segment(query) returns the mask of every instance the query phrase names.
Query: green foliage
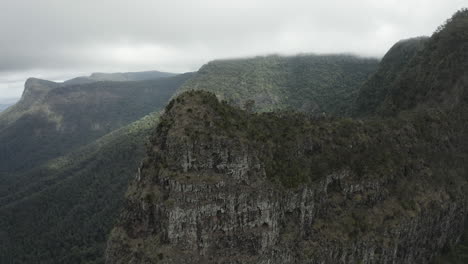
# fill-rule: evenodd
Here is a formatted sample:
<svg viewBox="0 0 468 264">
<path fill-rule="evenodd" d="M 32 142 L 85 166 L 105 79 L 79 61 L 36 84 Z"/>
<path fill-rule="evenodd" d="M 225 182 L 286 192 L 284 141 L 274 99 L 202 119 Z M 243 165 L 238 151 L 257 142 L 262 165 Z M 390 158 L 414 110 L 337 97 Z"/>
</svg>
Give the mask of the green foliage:
<svg viewBox="0 0 468 264">
<path fill-rule="evenodd" d="M 0 263 L 102 263 L 106 237 L 123 202 L 124 193 L 127 188 L 129 179 L 136 173 L 136 168 L 143 157 L 145 144 L 158 119 L 157 114 L 145 115 L 162 109 L 178 87 L 190 78 L 191 73 L 174 77 L 142 82 L 100 82 L 63 86 L 40 80 L 31 80 L 29 89 L 20 103 L 0 116 L 0 181 L 0 226 L 2 224 L 0 258 Z"/>
<path fill-rule="evenodd" d="M 293 109 L 304 112 L 315 113 L 329 113 L 343 115 L 348 113 L 363 82 L 376 70 L 378 61 L 374 59 L 367 59 L 344 55 L 300 55 L 288 57 L 276 56 L 258 57 L 247 59 L 225 60 L 213 61 L 203 66 L 197 73 L 194 78 L 190 80 L 182 87 L 181 91 L 194 90 L 203 90 L 215 93 L 219 98 L 235 105 L 242 106 L 249 100 L 254 100 L 254 111 L 264 112 L 283 109 Z"/>
<path fill-rule="evenodd" d="M 250 149 L 255 150 L 256 154 L 261 160 L 268 178 L 287 188 L 292 188 L 319 180 L 327 175 L 348 171 L 359 177 L 375 178 L 391 175 L 398 177 L 420 173 L 418 166 L 421 159 L 433 164 L 428 170 L 444 169 L 448 164 L 460 167 L 463 163 L 460 158 L 456 158 L 456 150 L 446 148 L 445 140 L 459 137 L 452 135 L 449 128 L 463 129 L 459 125 L 460 118 L 448 118 L 446 113 L 430 109 L 407 113 L 397 118 L 380 119 L 361 121 L 347 118 L 327 117 L 319 117 L 298 112 L 251 113 L 218 101 L 214 95 L 206 92 L 189 91 L 175 99 L 157 130 L 181 134 L 177 136 L 187 136 L 196 142 L 213 140 L 213 137 L 229 137 L 248 144 Z M 164 134 L 160 132 L 157 137 L 153 137 L 153 144 L 157 146 L 159 138 L 165 138 Z"/>
<path fill-rule="evenodd" d="M 402 65 L 401 70 L 391 72 L 379 71 L 373 78 L 379 79 L 383 73 L 384 79 L 382 86 L 386 97 L 378 96 L 377 102 L 363 103 L 361 108 L 364 109 L 370 105 L 370 113 L 374 108 L 382 115 L 394 115 L 403 110 L 408 110 L 423 105 L 441 108 L 450 109 L 462 102 L 467 102 L 466 81 L 468 62 L 468 9 L 461 9 L 427 40 L 419 41 L 413 40 L 413 55 L 404 60 L 403 64 L 397 62 L 392 65 Z M 369 91 L 364 88 L 362 102 L 371 101 Z"/>
<path fill-rule="evenodd" d="M 400 41 L 394 45 L 392 47 L 385 55 L 380 63 L 376 73 L 373 74 L 364 84 L 360 90 L 357 98 L 355 107 L 353 115 L 370 115 L 375 113 L 377 109 L 384 101 L 395 82 L 400 76 L 413 57 L 423 48 L 428 39 L 427 37 L 420 37 Z"/>
<path fill-rule="evenodd" d="M 15 181 L 11 183 L 8 195 L 0 197 L 0 225 L 2 226 L 0 256 L 0 263 L 103 263 L 106 239 L 123 202 L 124 194 L 128 186 L 128 181 L 136 174 L 138 165 L 144 156 L 144 146 L 151 131 L 158 121 L 158 114 L 153 114 L 101 138 L 63 157 L 47 162 L 42 166 L 27 173 L 16 175 Z"/>
</svg>

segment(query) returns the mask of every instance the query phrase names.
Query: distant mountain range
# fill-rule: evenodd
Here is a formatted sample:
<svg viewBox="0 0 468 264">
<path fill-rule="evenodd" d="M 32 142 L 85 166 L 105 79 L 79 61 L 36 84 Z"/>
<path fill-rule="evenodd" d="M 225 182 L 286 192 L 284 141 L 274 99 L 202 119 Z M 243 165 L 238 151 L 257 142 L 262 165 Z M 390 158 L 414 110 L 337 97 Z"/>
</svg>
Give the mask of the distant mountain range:
<svg viewBox="0 0 468 264">
<path fill-rule="evenodd" d="M 172 77 L 178 74 L 173 73 L 154 71 L 144 71 L 142 72 L 136 72 L 114 73 L 93 73 L 89 76 L 84 76 L 73 78 L 62 83 L 65 85 L 82 84 L 100 81 L 112 81 L 116 82 L 131 81 L 137 81 L 152 80 L 167 77 Z"/>
</svg>

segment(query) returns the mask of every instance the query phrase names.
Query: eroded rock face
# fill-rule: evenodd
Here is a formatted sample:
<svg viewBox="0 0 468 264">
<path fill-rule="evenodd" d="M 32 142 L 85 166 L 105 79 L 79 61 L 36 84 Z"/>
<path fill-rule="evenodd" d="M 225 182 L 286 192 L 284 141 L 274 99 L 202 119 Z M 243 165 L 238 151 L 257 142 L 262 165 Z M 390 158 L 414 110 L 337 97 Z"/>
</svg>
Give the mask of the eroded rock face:
<svg viewBox="0 0 468 264">
<path fill-rule="evenodd" d="M 375 176 L 370 173 L 361 175 L 351 167 L 339 166 L 334 170 L 303 184 L 287 188 L 274 180 L 274 175 L 267 171 L 265 154 L 272 150 L 264 142 L 246 139 L 228 129 L 226 133 L 219 131 L 217 107 L 210 106 L 204 93 L 183 94 L 169 107 L 153 139 L 153 145 L 128 192 L 125 210 L 110 237 L 106 254 L 107 263 L 347 263 L 428 263 L 444 249 L 456 243 L 463 229 L 466 212 L 466 203 L 460 186 L 451 189 L 445 184 L 436 184 L 429 178 L 431 166 L 420 160 L 416 161 L 410 173 L 403 178 L 406 168 L 396 168 L 384 176 Z M 293 139 L 299 142 L 295 148 L 299 154 L 315 148 L 304 143 L 308 140 Z M 401 196 L 407 197 L 407 201 L 401 201 Z"/>
</svg>

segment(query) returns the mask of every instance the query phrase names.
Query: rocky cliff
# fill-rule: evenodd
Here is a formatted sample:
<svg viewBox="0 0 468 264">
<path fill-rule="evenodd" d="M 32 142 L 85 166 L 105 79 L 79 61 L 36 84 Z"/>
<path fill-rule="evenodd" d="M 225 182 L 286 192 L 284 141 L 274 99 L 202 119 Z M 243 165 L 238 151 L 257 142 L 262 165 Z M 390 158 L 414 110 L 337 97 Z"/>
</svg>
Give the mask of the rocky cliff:
<svg viewBox="0 0 468 264">
<path fill-rule="evenodd" d="M 193 91 L 182 94 L 169 104 L 152 138 L 147 155 L 127 193 L 126 205 L 109 239 L 106 255 L 107 263 L 308 263 L 314 264 L 381 263 L 431 263 L 442 253 L 451 251 L 463 234 L 467 212 L 468 130 L 468 75 L 466 69 L 468 42 L 468 9 L 461 9 L 429 38 L 403 42 L 394 47 L 380 69 L 362 90 L 357 113 L 371 117 L 359 120 L 285 112 L 253 114 L 218 101 L 214 94 Z M 378 98 L 364 100 L 367 94 L 375 94 Z"/>
<path fill-rule="evenodd" d="M 183 94 L 169 104 L 154 135 L 146 158 L 128 191 L 126 206 L 110 237 L 106 255 L 108 263 L 406 263 L 428 263 L 443 250 L 452 247 L 458 240 L 463 229 L 467 208 L 464 189 L 463 171 L 456 171 L 464 162 L 456 153 L 456 132 L 449 129 L 452 125 L 443 113 L 425 111 L 409 114 L 403 118 L 377 121 L 356 121 L 345 119 L 312 118 L 299 114 L 250 114 L 218 101 L 215 96 L 204 92 L 189 92 Z"/>
</svg>

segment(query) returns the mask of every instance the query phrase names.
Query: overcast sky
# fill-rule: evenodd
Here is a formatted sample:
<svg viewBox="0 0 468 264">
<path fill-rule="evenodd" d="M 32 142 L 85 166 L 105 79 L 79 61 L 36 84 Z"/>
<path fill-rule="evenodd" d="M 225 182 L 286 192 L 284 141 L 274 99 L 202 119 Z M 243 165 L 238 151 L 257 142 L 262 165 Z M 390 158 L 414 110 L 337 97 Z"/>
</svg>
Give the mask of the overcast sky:
<svg viewBox="0 0 468 264">
<path fill-rule="evenodd" d="M 311 53 L 352 53 L 360 55 L 381 57 L 394 43 L 400 39 L 430 34 L 457 10 L 468 5 L 468 0 L 325 0 L 321 1 L 307 0 L 164 0 L 0 0 L 0 98 L 20 97 L 25 79 L 31 76 L 54 80 L 61 80 L 98 71 L 105 72 L 156 70 L 175 72 L 193 71 L 212 59 L 252 56 L 275 53 L 284 54 Z"/>
</svg>

